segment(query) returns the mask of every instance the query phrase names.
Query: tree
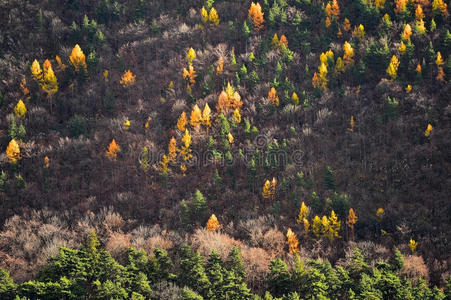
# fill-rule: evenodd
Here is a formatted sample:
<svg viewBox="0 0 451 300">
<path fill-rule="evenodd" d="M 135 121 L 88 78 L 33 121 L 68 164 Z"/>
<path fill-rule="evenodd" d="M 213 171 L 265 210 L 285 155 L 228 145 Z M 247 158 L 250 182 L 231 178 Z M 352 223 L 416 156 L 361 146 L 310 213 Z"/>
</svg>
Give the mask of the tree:
<svg viewBox="0 0 451 300">
<path fill-rule="evenodd" d="M 200 126 L 202 122 L 202 113 L 200 109 L 197 104 L 193 107 L 193 109 L 190 116 L 190 124 L 196 131 L 199 130 Z"/>
<path fill-rule="evenodd" d="M 436 15 L 441 15 L 442 17 L 446 17 L 448 16 L 447 5 L 443 0 L 433 0 L 432 3 L 432 10 L 435 16 Z"/>
<path fill-rule="evenodd" d="M 210 296 L 211 291 L 210 288 L 211 284 L 205 272 L 204 266 L 204 261 L 202 257 L 199 252 L 193 253 L 192 249 L 186 244 L 182 248 L 180 259 L 181 257 L 180 264 L 181 272 L 180 281 L 181 286 L 185 285 L 193 289 L 198 292 L 203 296 L 206 297 Z"/>
<path fill-rule="evenodd" d="M 196 53 L 194 49 L 192 48 L 190 48 L 187 53 L 187 54 L 186 58 L 189 65 L 192 65 L 193 60 L 196 58 Z"/>
<path fill-rule="evenodd" d="M 305 218 L 301 221 L 303 221 L 304 234 L 307 239 L 309 231 L 310 225 L 310 224 L 307 218 Z"/>
<path fill-rule="evenodd" d="M 400 63 L 399 62 L 398 58 L 394 55 L 393 55 L 390 62 L 388 68 L 387 66 L 386 72 L 391 78 L 391 80 L 395 80 L 397 76 L 397 71 Z"/>
<path fill-rule="evenodd" d="M 424 15 L 422 7 L 420 4 L 417 4 L 417 6 L 415 12 L 415 19 L 418 21 L 423 19 L 424 17 Z"/>
<path fill-rule="evenodd" d="M 418 242 L 414 241 L 416 240 L 410 239 L 409 243 L 409 247 L 412 253 L 412 255 L 415 251 L 418 245 Z"/>
<path fill-rule="evenodd" d="M 431 132 L 432 132 L 433 128 L 434 127 L 430 124 L 428 124 L 426 129 L 424 133 L 425 138 L 426 137 L 429 137 Z"/>
<path fill-rule="evenodd" d="M 320 234 L 321 236 L 321 229 L 322 228 L 321 219 L 318 215 L 316 215 L 313 220 L 312 229 L 312 231 L 316 238 L 319 238 Z"/>
<path fill-rule="evenodd" d="M 217 111 L 220 112 L 222 111 L 225 114 L 229 113 L 231 110 L 240 109 L 243 104 L 242 100 L 241 102 L 241 97 L 237 91 L 230 85 L 229 81 L 226 88 L 220 94 L 218 98 L 218 102 L 216 106 Z"/>
<path fill-rule="evenodd" d="M 195 71 L 193 66 L 190 64 L 187 70 L 185 67 L 183 70 L 183 78 L 189 82 L 188 84 L 195 84 L 195 79 L 197 76 L 196 71 Z"/>
<path fill-rule="evenodd" d="M 44 168 L 48 169 L 50 166 L 50 160 L 48 156 L 45 156 L 44 159 Z"/>
<path fill-rule="evenodd" d="M 48 97 L 50 97 L 58 91 L 58 82 L 51 65 L 49 61 L 47 60 L 45 61 L 49 63 L 44 68 L 44 72 L 43 81 L 41 84 L 41 88 L 46 92 Z"/>
<path fill-rule="evenodd" d="M 72 64 L 77 74 L 80 70 L 80 66 L 84 71 L 86 74 L 87 72 L 86 57 L 82 50 L 78 44 L 76 44 L 72 50 L 71 54 L 69 58 L 69 59 Z"/>
<path fill-rule="evenodd" d="M 214 24 L 214 25 L 218 25 L 220 21 L 219 18 L 218 14 L 215 8 L 213 6 L 210 10 L 208 18 L 210 22 Z"/>
<path fill-rule="evenodd" d="M 106 156 L 111 160 L 116 160 L 117 158 L 117 153 L 121 151 L 120 147 L 116 142 L 114 138 L 109 145 L 108 148 L 108 149 L 106 152 Z"/>
<path fill-rule="evenodd" d="M 411 35 L 412 35 L 412 30 L 410 25 L 408 24 L 406 24 L 403 31 L 402 38 L 405 40 L 409 40 Z"/>
<path fill-rule="evenodd" d="M 335 191 L 337 187 L 336 184 L 333 171 L 331 167 L 330 166 L 326 166 L 324 170 L 324 173 L 323 180 L 325 188 L 329 190 Z"/>
<path fill-rule="evenodd" d="M 168 145 L 168 158 L 171 162 L 175 162 L 175 161 L 177 157 L 177 142 L 175 138 L 173 137 L 172 136 Z"/>
<path fill-rule="evenodd" d="M 328 227 L 328 232 L 329 238 L 332 242 L 335 238 L 339 237 L 339 234 L 338 234 L 341 227 L 341 221 L 339 221 L 333 209 L 329 218 L 328 221 L 329 226 Z"/>
<path fill-rule="evenodd" d="M 279 39 L 277 33 L 274 33 L 273 37 L 271 41 L 271 45 L 272 49 L 277 50 L 279 47 Z"/>
<path fill-rule="evenodd" d="M 352 64 L 354 60 L 353 61 L 354 54 L 354 50 L 349 42 L 346 41 L 343 46 L 344 55 L 343 56 L 343 60 L 345 67 L 347 67 L 351 64 Z"/>
<path fill-rule="evenodd" d="M 43 80 L 43 73 L 41 68 L 39 62 L 35 59 L 32 64 L 31 68 L 30 68 L 32 75 L 33 79 L 40 85 L 42 84 Z"/>
<path fill-rule="evenodd" d="M 279 97 L 277 96 L 277 92 L 275 88 L 273 87 L 271 87 L 270 91 L 268 93 L 268 98 L 276 107 L 279 106 Z"/>
<path fill-rule="evenodd" d="M 291 288 L 291 275 L 285 262 L 282 259 L 278 258 L 271 261 L 269 274 L 267 276 L 268 291 L 273 295 L 280 297 L 285 294 L 289 292 Z"/>
<path fill-rule="evenodd" d="M 219 229 L 220 228 L 220 224 L 215 214 L 212 214 L 209 219 L 206 226 L 207 231 L 215 231 Z"/>
<path fill-rule="evenodd" d="M 180 153 L 185 161 L 186 161 L 193 157 L 192 156 L 190 147 L 191 143 L 191 136 L 188 130 L 189 129 L 185 129 L 185 132 L 182 138 L 182 142 L 183 142 L 182 146 L 179 150 Z"/>
<path fill-rule="evenodd" d="M 291 229 L 292 228 L 288 228 L 286 235 L 287 239 L 287 242 L 290 254 L 294 254 L 299 252 L 298 245 L 299 244 L 295 234 L 294 233 Z"/>
<path fill-rule="evenodd" d="M 182 112 L 177 121 L 177 127 L 180 132 L 185 132 L 186 127 L 187 123 L 186 113 L 184 112 Z"/>
<path fill-rule="evenodd" d="M 308 206 L 303 202 L 301 204 L 300 210 L 298 216 L 297 222 L 300 224 L 304 222 L 302 221 L 307 218 L 310 212 L 310 210 Z"/>
<path fill-rule="evenodd" d="M 356 223 L 358 219 L 353 209 L 354 208 L 350 208 L 349 210 L 347 219 L 346 224 L 349 228 L 351 233 L 350 234 L 351 240 L 354 240 L 354 226 Z"/>
<path fill-rule="evenodd" d="M 351 132 L 355 131 L 354 130 L 355 122 L 354 119 L 354 118 L 351 114 L 350 121 L 350 128 L 347 129 Z"/>
<path fill-rule="evenodd" d="M 208 13 L 204 6 L 203 6 L 201 10 L 201 19 L 202 23 L 206 25 L 208 21 Z"/>
<path fill-rule="evenodd" d="M 10 162 L 15 164 L 16 163 L 21 159 L 21 153 L 20 148 L 16 140 L 12 139 L 9 143 L 6 150 L 6 154 L 7 156 L 10 160 Z"/>
<path fill-rule="evenodd" d="M 285 35 L 283 34 L 282 34 L 279 41 L 279 46 L 281 49 L 284 45 L 287 49 L 288 47 L 288 41 Z"/>
<path fill-rule="evenodd" d="M 203 125 L 207 127 L 211 127 L 211 119 L 210 121 L 211 114 L 211 110 L 208 104 L 209 103 L 206 103 L 202 112 L 202 121 L 201 119 L 202 125 Z"/>
<path fill-rule="evenodd" d="M 223 72 L 224 62 L 223 58 L 221 57 L 220 56 L 217 63 L 216 72 L 218 75 L 222 73 Z"/>
<path fill-rule="evenodd" d="M 136 76 L 130 71 L 132 70 L 127 70 L 122 76 L 120 80 L 120 84 L 124 87 L 128 87 L 134 85 L 136 78 Z"/>
<path fill-rule="evenodd" d="M 245 283 L 246 279 L 246 274 L 244 265 L 242 259 L 241 253 L 238 247 L 234 246 L 229 253 L 228 256 L 226 263 L 226 266 L 228 270 L 234 273 L 238 281 L 242 283 Z"/>
<path fill-rule="evenodd" d="M 254 25 L 254 30 L 258 31 L 262 29 L 263 29 L 264 18 L 263 15 L 262 9 L 259 3 L 257 1 L 256 5 L 254 2 L 252 2 L 249 10 L 248 13 L 249 18 L 251 19 Z"/>
<path fill-rule="evenodd" d="M 241 123 L 241 116 L 240 112 L 238 108 L 236 108 L 233 113 L 233 119 L 237 124 Z"/>
<path fill-rule="evenodd" d="M 20 99 L 14 108 L 14 114 L 19 118 L 24 118 L 27 111 L 27 109 L 22 99 Z"/>
</svg>

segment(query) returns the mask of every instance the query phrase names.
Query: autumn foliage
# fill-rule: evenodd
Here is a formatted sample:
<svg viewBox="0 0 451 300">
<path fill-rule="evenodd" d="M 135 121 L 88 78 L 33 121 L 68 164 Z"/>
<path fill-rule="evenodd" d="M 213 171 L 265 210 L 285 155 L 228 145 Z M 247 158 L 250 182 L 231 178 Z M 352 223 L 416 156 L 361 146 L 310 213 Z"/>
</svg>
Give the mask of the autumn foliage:
<svg viewBox="0 0 451 300">
<path fill-rule="evenodd" d="M 116 160 L 117 158 L 117 153 L 121 151 L 120 147 L 116 142 L 114 138 L 109 145 L 108 148 L 108 149 L 106 152 L 106 156 L 111 160 Z"/>
<path fill-rule="evenodd" d="M 208 220 L 206 227 L 207 231 L 215 231 L 219 229 L 220 228 L 220 224 L 215 214 L 212 214 Z"/>
<path fill-rule="evenodd" d="M 254 27 L 255 30 L 258 31 L 262 29 L 263 29 L 264 18 L 263 15 L 262 9 L 259 3 L 257 2 L 258 3 L 251 2 L 251 5 L 249 9 L 248 14 L 249 18 L 252 20 Z"/>
<path fill-rule="evenodd" d="M 9 159 L 11 163 L 17 163 L 21 158 L 21 153 L 20 148 L 17 142 L 13 139 L 9 142 L 9 143 L 6 150 L 6 155 Z"/>
<path fill-rule="evenodd" d="M 74 68 L 76 73 L 78 73 L 82 68 L 86 74 L 87 72 L 87 68 L 86 59 L 85 55 L 82 50 L 78 44 L 76 44 L 72 50 L 71 54 L 69 58 L 70 61 Z"/>
</svg>

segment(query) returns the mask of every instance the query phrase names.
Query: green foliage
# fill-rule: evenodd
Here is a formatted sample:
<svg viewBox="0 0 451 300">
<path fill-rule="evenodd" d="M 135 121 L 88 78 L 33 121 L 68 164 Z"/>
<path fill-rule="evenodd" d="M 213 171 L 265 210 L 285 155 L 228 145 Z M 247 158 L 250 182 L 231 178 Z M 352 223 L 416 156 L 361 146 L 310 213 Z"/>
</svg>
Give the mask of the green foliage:
<svg viewBox="0 0 451 300">
<path fill-rule="evenodd" d="M 9 272 L 1 268 L 0 269 L 0 298 L 3 299 L 13 299 L 16 291 L 17 286 L 14 282 L 12 278 L 10 277 Z"/>
<path fill-rule="evenodd" d="M 337 188 L 334 176 L 334 173 L 331 167 L 330 166 L 326 166 L 324 170 L 323 181 L 325 189 L 335 191 Z"/>
<path fill-rule="evenodd" d="M 86 135 L 88 132 L 88 125 L 86 119 L 81 116 L 77 114 L 76 114 L 69 120 L 68 125 L 69 132 L 72 137 L 77 137 L 81 135 Z"/>
<path fill-rule="evenodd" d="M 9 135 L 11 139 L 20 140 L 24 140 L 26 135 L 26 131 L 24 126 L 21 123 L 18 127 L 17 125 L 15 116 L 11 114 L 11 116 L 10 114 L 11 119 L 9 127 Z"/>
<path fill-rule="evenodd" d="M 291 290 L 291 275 L 289 272 L 288 267 L 285 262 L 278 258 L 270 262 L 270 272 L 267 277 L 267 283 L 269 292 L 277 297 L 279 297 L 287 293 Z"/>
</svg>

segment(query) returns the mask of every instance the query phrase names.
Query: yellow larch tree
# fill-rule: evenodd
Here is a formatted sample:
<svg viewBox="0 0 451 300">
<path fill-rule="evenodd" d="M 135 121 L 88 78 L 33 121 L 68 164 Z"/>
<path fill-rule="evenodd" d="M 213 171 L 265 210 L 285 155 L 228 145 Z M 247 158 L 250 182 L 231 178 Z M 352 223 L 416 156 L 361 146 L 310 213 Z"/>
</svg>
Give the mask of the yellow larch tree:
<svg viewBox="0 0 451 300">
<path fill-rule="evenodd" d="M 447 5 L 443 0 L 433 0 L 432 5 L 432 11 L 436 14 L 440 14 L 444 17 L 446 17 L 448 16 Z"/>
<path fill-rule="evenodd" d="M 348 18 L 345 18 L 343 24 L 343 29 L 346 31 L 350 31 L 351 29 L 351 24 Z"/>
<path fill-rule="evenodd" d="M 80 69 L 80 66 L 84 71 L 86 74 L 87 72 L 86 57 L 82 50 L 78 44 L 76 44 L 72 50 L 71 54 L 69 58 L 69 59 L 73 66 L 76 72 L 78 73 Z"/>
<path fill-rule="evenodd" d="M 210 232 L 218 230 L 220 228 L 220 224 L 215 214 L 212 214 L 209 219 L 206 225 L 206 230 Z"/>
<path fill-rule="evenodd" d="M 271 43 L 272 50 L 273 49 L 275 50 L 279 48 L 279 39 L 277 33 L 274 33 Z"/>
<path fill-rule="evenodd" d="M 272 182 L 268 180 L 265 181 L 262 192 L 262 195 L 264 199 L 273 199 L 275 195 L 275 184 L 273 185 L 275 178 L 274 178 Z"/>
<path fill-rule="evenodd" d="M 200 109 L 197 104 L 196 104 L 191 112 L 190 117 L 190 124 L 196 131 L 199 130 L 200 126 L 202 122 L 202 113 Z"/>
<path fill-rule="evenodd" d="M 300 100 L 299 99 L 298 94 L 297 96 L 296 92 L 293 92 L 291 98 L 291 99 L 295 105 L 299 105 Z"/>
<path fill-rule="evenodd" d="M 50 166 L 50 160 L 48 156 L 45 156 L 44 159 L 44 168 L 48 169 Z"/>
<path fill-rule="evenodd" d="M 381 10 L 383 10 L 385 7 L 386 0 L 375 0 L 374 3 L 375 6 Z"/>
<path fill-rule="evenodd" d="M 286 235 L 287 239 L 288 249 L 290 254 L 295 254 L 299 252 L 298 245 L 299 243 L 297 238 L 295 234 L 291 229 L 292 228 L 288 228 Z"/>
<path fill-rule="evenodd" d="M 13 163 L 17 163 L 21 158 L 21 153 L 19 145 L 14 138 L 9 143 L 6 150 L 6 155 L 12 164 Z"/>
<path fill-rule="evenodd" d="M 410 239 L 409 243 L 409 247 L 411 251 L 412 255 L 414 253 L 418 245 L 418 244 L 415 240 L 411 239 Z"/>
<path fill-rule="evenodd" d="M 51 67 L 51 64 L 44 68 L 44 81 L 42 85 L 42 89 L 46 92 L 49 98 L 58 91 L 58 83 L 57 78 L 54 73 L 52 66 Z"/>
<path fill-rule="evenodd" d="M 230 144 L 233 144 L 234 143 L 234 139 L 233 135 L 229 132 L 227 136 L 227 138 Z"/>
<path fill-rule="evenodd" d="M 222 57 L 221 56 L 218 60 L 216 70 L 216 72 L 219 76 L 223 71 L 224 65 L 224 61 Z"/>
<path fill-rule="evenodd" d="M 210 10 L 208 18 L 211 23 L 215 25 L 218 25 L 220 21 L 219 18 L 218 14 L 215 8 L 213 6 Z"/>
<path fill-rule="evenodd" d="M 193 66 L 190 64 L 188 67 L 188 69 L 184 68 L 183 71 L 183 78 L 187 80 L 188 80 L 189 84 L 195 84 L 195 79 L 197 76 L 196 72 Z"/>
<path fill-rule="evenodd" d="M 309 231 L 310 225 L 310 224 L 308 220 L 309 219 L 304 218 L 303 220 L 304 234 L 307 239 Z"/>
<path fill-rule="evenodd" d="M 207 128 L 211 127 L 211 110 L 208 104 L 209 103 L 206 103 L 202 112 L 202 117 L 201 121 L 202 125 L 206 126 Z"/>
<path fill-rule="evenodd" d="M 250 7 L 248 13 L 249 18 L 252 20 L 254 27 L 255 30 L 258 31 L 262 29 L 263 28 L 264 18 L 261 6 L 260 5 L 257 1 L 257 3 L 252 2 Z"/>
<path fill-rule="evenodd" d="M 189 129 L 185 129 L 185 132 L 182 138 L 182 146 L 179 150 L 180 154 L 181 154 L 184 161 L 186 161 L 192 158 L 194 156 L 192 156 L 190 147 L 191 145 L 191 136 L 188 130 Z"/>
<path fill-rule="evenodd" d="M 387 66 L 386 72 L 391 78 L 391 80 L 395 80 L 397 76 L 397 71 L 400 63 L 396 55 L 393 55 L 390 62 L 388 68 Z"/>
<path fill-rule="evenodd" d="M 109 144 L 108 149 L 106 152 L 106 156 L 111 160 L 116 160 L 117 158 L 117 153 L 121 151 L 120 146 L 116 143 L 115 139 L 112 139 L 111 143 Z"/>
<path fill-rule="evenodd" d="M 408 40 L 409 40 L 412 34 L 412 30 L 410 25 L 408 24 L 406 24 L 403 31 L 402 36 L 403 39 Z"/>
<path fill-rule="evenodd" d="M 162 159 L 160 163 L 160 168 L 161 172 L 163 175 L 167 175 L 169 170 L 168 165 L 170 161 L 170 160 L 166 154 L 163 154 Z"/>
<path fill-rule="evenodd" d="M 127 70 L 122 76 L 120 80 L 120 84 L 124 87 L 128 87 L 134 85 L 134 84 L 136 80 L 136 76 L 130 71 L 132 70 Z"/>
<path fill-rule="evenodd" d="M 354 130 L 355 122 L 354 119 L 354 118 L 351 114 L 350 121 L 350 128 L 347 129 L 351 132 L 355 131 Z"/>
<path fill-rule="evenodd" d="M 333 210 L 332 209 L 330 217 L 328 219 L 329 223 L 328 232 L 329 238 L 332 242 L 336 237 L 337 239 L 339 236 L 339 231 L 341 227 L 341 222 L 338 218 Z"/>
<path fill-rule="evenodd" d="M 329 230 L 330 224 L 329 220 L 327 216 L 323 216 L 321 219 L 321 233 L 324 237 L 326 235 L 330 232 Z"/>
<path fill-rule="evenodd" d="M 234 89 L 232 85 L 228 81 L 227 87 L 220 94 L 218 98 L 218 102 L 216 106 L 217 111 L 220 112 L 222 111 L 225 114 L 229 113 L 231 110 L 240 109 L 243 104 L 242 100 L 241 102 L 241 97 L 238 92 Z"/>
<path fill-rule="evenodd" d="M 66 65 L 62 63 L 62 62 L 61 58 L 57 55 L 56 54 L 55 59 L 58 65 L 59 69 L 59 70 L 64 71 L 66 69 Z"/>
<path fill-rule="evenodd" d="M 14 108 L 14 114 L 19 118 L 23 119 L 25 117 L 27 110 L 27 109 L 23 101 L 20 99 Z"/>
<path fill-rule="evenodd" d="M 187 122 L 186 113 L 184 112 L 182 112 L 177 121 L 177 129 L 182 132 L 184 132 L 186 128 Z"/>
<path fill-rule="evenodd" d="M 303 220 L 307 218 L 309 214 L 310 210 L 308 206 L 304 203 L 306 202 L 302 202 L 301 205 L 299 212 L 297 221 L 299 224 L 303 223 Z"/>
<path fill-rule="evenodd" d="M 365 30 L 363 25 L 361 23 L 357 28 L 357 35 L 361 43 L 362 42 L 364 41 L 365 34 Z"/>
<path fill-rule="evenodd" d="M 268 98 L 276 107 L 279 106 L 279 97 L 277 96 L 277 92 L 275 88 L 273 87 L 271 87 L 270 91 L 268 93 Z"/>
<path fill-rule="evenodd" d="M 346 224 L 349 227 L 350 231 L 350 239 L 353 240 L 354 238 L 354 226 L 356 223 L 358 219 L 353 208 L 350 208 L 349 210 L 347 219 Z"/>
<path fill-rule="evenodd" d="M 328 70 L 326 64 L 323 62 L 321 62 L 321 64 L 318 68 L 318 73 L 316 72 L 315 71 L 314 76 L 312 79 L 312 83 L 315 88 L 320 88 L 324 90 L 327 90 L 327 84 L 328 80 L 326 76 L 327 76 Z"/>
<path fill-rule="evenodd" d="M 170 162 L 175 162 L 177 157 L 177 142 L 175 138 L 176 137 L 172 137 L 168 145 L 168 158 Z"/>
<path fill-rule="evenodd" d="M 394 10 L 396 14 L 399 14 L 407 9 L 406 6 L 408 2 L 408 0 L 395 0 L 395 8 Z"/>
<path fill-rule="evenodd" d="M 233 118 L 234 122 L 238 124 L 241 123 L 241 116 L 240 111 L 238 108 L 234 110 L 233 114 Z"/>
<path fill-rule="evenodd" d="M 428 124 L 426 129 L 424 133 L 425 138 L 426 137 L 429 137 L 433 129 L 433 126 L 430 124 Z"/>
<path fill-rule="evenodd" d="M 187 54 L 186 58 L 189 65 L 192 65 L 193 60 L 196 58 L 196 53 L 194 49 L 192 48 L 190 48 L 187 53 Z"/>
<path fill-rule="evenodd" d="M 322 230 L 321 218 L 317 215 L 313 218 L 312 227 L 312 231 L 316 238 L 319 238 L 321 234 Z"/>
<path fill-rule="evenodd" d="M 201 10 L 201 19 L 202 23 L 206 25 L 208 21 L 208 17 L 209 17 L 208 13 L 204 6 L 203 6 Z"/>
<path fill-rule="evenodd" d="M 285 35 L 283 34 L 282 34 L 279 41 L 279 46 L 281 49 L 284 45 L 287 49 L 288 47 L 288 41 Z"/>
<path fill-rule="evenodd" d="M 417 4 L 417 6 L 415 12 L 415 17 L 417 21 L 421 20 L 425 17 L 424 16 L 423 10 L 420 4 Z"/>
<path fill-rule="evenodd" d="M 33 79 L 40 85 L 42 84 L 44 78 L 43 77 L 43 73 L 39 63 L 36 59 L 33 62 L 31 67 L 30 68 L 32 75 Z"/>
</svg>

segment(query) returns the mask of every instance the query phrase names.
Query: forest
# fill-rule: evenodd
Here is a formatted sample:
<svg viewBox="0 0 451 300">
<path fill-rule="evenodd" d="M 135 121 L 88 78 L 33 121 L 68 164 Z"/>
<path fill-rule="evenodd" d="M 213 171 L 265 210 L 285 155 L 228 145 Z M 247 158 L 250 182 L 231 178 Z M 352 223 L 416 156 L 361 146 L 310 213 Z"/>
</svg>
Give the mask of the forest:
<svg viewBox="0 0 451 300">
<path fill-rule="evenodd" d="M 0 299 L 451 299 L 451 129 L 451 11 L 446 0 L 153 0 L 0 0 Z"/>
</svg>

